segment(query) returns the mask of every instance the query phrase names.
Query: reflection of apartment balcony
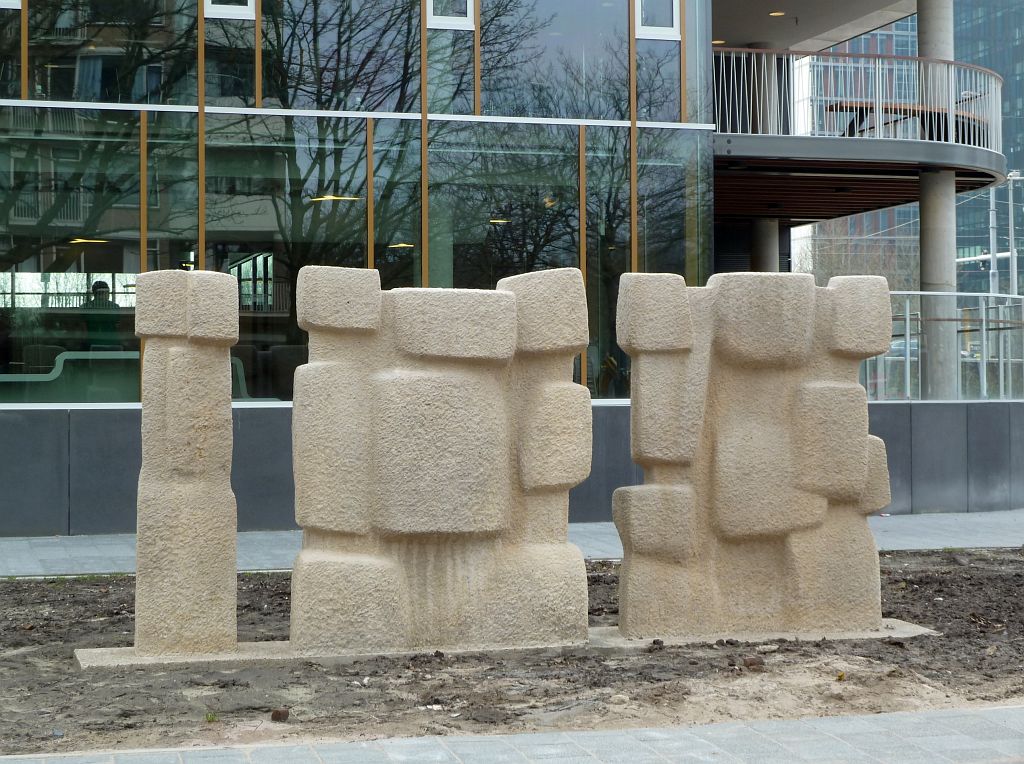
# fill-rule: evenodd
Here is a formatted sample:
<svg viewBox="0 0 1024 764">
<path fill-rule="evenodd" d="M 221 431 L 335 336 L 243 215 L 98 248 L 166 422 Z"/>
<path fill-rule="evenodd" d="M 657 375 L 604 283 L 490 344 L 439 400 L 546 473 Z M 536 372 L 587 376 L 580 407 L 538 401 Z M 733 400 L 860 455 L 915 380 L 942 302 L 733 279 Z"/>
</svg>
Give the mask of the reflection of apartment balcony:
<svg viewBox="0 0 1024 764">
<path fill-rule="evenodd" d="M 45 216 L 51 224 L 58 225 L 80 224 L 84 219 L 87 205 L 86 194 L 78 189 L 60 192 L 50 191 L 23 191 L 15 202 L 12 214 L 13 223 L 35 223 Z"/>
<path fill-rule="evenodd" d="M 81 133 L 84 116 L 81 112 L 70 109 L 44 109 L 18 108 L 7 110 L 14 129 L 31 133 L 48 134 L 58 133 L 71 134 Z"/>
<path fill-rule="evenodd" d="M 1002 78 L 988 69 L 952 62 L 868 54 L 843 54 L 737 49 L 714 49 L 716 141 L 716 203 L 718 216 L 767 216 L 806 222 L 891 206 L 918 199 L 918 172 L 927 169 L 956 169 L 958 191 L 973 190 L 1003 179 L 1006 161 L 1002 154 L 1001 105 Z"/>
<path fill-rule="evenodd" d="M 78 42 L 87 38 L 87 29 L 84 24 L 73 18 L 64 19 L 60 18 L 54 25 L 44 29 L 39 30 L 37 39 L 41 41 L 54 42 Z"/>
<path fill-rule="evenodd" d="M 287 314 L 291 306 L 291 287 L 288 281 L 273 281 L 272 288 L 272 294 L 260 293 L 253 293 L 247 290 L 240 291 L 239 300 L 239 310 L 244 313 L 270 313 Z"/>
</svg>

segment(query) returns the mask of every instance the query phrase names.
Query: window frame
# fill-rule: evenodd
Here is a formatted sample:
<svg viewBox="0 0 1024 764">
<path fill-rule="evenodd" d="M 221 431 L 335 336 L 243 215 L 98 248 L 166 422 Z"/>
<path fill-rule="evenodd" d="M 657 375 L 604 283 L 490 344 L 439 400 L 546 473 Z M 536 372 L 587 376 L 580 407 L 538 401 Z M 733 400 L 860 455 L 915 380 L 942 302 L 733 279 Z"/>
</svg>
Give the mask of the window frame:
<svg viewBox="0 0 1024 764">
<path fill-rule="evenodd" d="M 214 0 L 204 0 L 204 18 L 246 20 L 255 21 L 256 17 L 255 0 L 247 0 L 244 6 L 235 6 L 219 5 L 215 4 Z"/>
<path fill-rule="evenodd" d="M 634 0 L 634 9 L 636 24 L 635 38 L 641 39 L 681 41 L 681 15 L 680 4 L 678 0 L 671 0 L 672 16 L 673 23 L 671 27 L 655 26 L 643 26 L 642 21 L 642 13 L 644 0 Z"/>
<path fill-rule="evenodd" d="M 427 29 L 439 29 L 456 30 L 475 31 L 476 9 L 477 0 L 467 0 L 467 13 L 466 17 L 456 16 L 439 16 L 434 14 L 434 6 L 435 0 L 426 0 L 427 20 Z"/>
</svg>

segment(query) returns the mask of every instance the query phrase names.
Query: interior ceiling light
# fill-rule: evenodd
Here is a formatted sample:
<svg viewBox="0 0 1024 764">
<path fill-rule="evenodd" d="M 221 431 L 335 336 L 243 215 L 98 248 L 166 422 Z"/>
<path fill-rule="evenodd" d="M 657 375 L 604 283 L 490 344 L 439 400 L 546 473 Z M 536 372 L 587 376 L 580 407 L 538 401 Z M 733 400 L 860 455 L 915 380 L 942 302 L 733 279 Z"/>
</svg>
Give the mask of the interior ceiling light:
<svg viewBox="0 0 1024 764">
<path fill-rule="evenodd" d="M 512 222 L 508 219 L 500 218 L 491 218 L 488 222 L 492 224 L 499 225 L 506 224 Z"/>
<path fill-rule="evenodd" d="M 314 197 L 309 200 L 312 202 L 339 201 L 358 201 L 362 199 L 362 197 L 356 196 L 346 196 L 324 195 L 325 196 Z"/>
<path fill-rule="evenodd" d="M 725 40 L 713 40 L 711 41 L 713 45 L 723 45 L 727 44 Z"/>
<path fill-rule="evenodd" d="M 774 11 L 769 13 L 769 16 L 774 17 L 780 17 L 785 16 L 785 12 L 781 11 Z"/>
<path fill-rule="evenodd" d="M 108 243 L 109 240 L 101 239 L 75 238 L 70 241 L 71 244 L 101 243 Z"/>
<path fill-rule="evenodd" d="M 403 249 L 408 248 L 414 248 L 416 245 L 409 243 L 396 243 L 394 244 L 388 245 L 388 248 L 399 248 Z"/>
</svg>

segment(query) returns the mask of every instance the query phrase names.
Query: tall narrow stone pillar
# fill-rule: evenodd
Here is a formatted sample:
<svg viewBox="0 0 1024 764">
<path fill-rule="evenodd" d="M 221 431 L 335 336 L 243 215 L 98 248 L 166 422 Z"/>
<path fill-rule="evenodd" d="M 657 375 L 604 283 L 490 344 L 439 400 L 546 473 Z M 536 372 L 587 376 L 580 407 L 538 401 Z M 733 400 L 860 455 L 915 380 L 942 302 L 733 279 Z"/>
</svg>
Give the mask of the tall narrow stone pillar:
<svg viewBox="0 0 1024 764">
<path fill-rule="evenodd" d="M 778 219 L 763 219 L 759 218 L 754 220 L 751 235 L 752 242 L 751 261 L 751 271 L 760 272 L 776 272 L 780 271 L 779 223 Z"/>
<path fill-rule="evenodd" d="M 956 291 L 956 232 L 955 173 L 950 171 L 920 173 L 920 287 L 922 291 L 951 292 Z M 921 300 L 922 331 L 920 353 L 921 392 L 924 399 L 955 399 L 957 395 L 957 367 L 959 356 L 956 340 L 956 298 L 926 297 Z M 924 58 L 954 60 L 953 0 L 918 0 L 918 54 Z M 938 93 L 946 89 L 946 82 L 922 83 Z"/>
<path fill-rule="evenodd" d="M 236 279 L 227 274 L 199 271 L 156 271 L 137 276 L 136 332 L 145 342 L 142 377 L 142 462 L 138 495 L 135 653 L 142 655 L 212 653 L 234 649 L 237 641 L 236 614 L 236 503 L 231 487 L 232 433 L 231 384 L 229 349 L 238 339 L 238 296 Z"/>
</svg>

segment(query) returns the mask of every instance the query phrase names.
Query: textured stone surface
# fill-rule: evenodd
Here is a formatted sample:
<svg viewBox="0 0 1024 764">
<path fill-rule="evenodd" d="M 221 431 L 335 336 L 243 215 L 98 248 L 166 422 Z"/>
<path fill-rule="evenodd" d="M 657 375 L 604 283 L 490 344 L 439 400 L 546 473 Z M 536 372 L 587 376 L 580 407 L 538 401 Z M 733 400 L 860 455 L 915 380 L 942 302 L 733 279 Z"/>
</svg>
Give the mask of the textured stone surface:
<svg viewBox="0 0 1024 764">
<path fill-rule="evenodd" d="M 496 290 L 399 289 L 383 293 L 373 271 L 318 268 L 301 270 L 298 312 L 310 334 L 310 362 L 296 371 L 293 429 L 296 517 L 303 530 L 303 547 L 295 563 L 292 590 L 292 644 L 300 654 L 321 655 L 411 650 L 542 646 L 585 642 L 587 635 L 586 575 L 581 552 L 567 541 L 568 491 L 590 473 L 591 415 L 588 390 L 572 383 L 573 358 L 587 342 L 586 299 L 581 273 L 574 269 L 546 271 L 502 280 Z"/>
<path fill-rule="evenodd" d="M 618 306 L 619 336 L 632 357 L 632 423 L 634 459 L 644 468 L 646 485 L 616 490 L 613 515 L 623 542 L 624 558 L 620 581 L 620 629 L 626 637 L 665 637 L 734 632 L 757 633 L 827 629 L 878 629 L 881 625 L 878 559 L 865 516 L 889 504 L 889 482 L 884 442 L 868 435 L 866 395 L 858 382 L 858 361 L 888 349 L 891 330 L 886 280 L 876 277 L 843 277 L 817 289 L 809 276 L 782 274 L 729 274 L 712 276 L 706 288 L 686 288 L 680 276 L 635 274 L 624 278 Z"/>
<path fill-rule="evenodd" d="M 137 332 L 145 342 L 142 379 L 142 460 L 138 498 L 136 613 L 135 650 L 140 655 L 213 653 L 233 649 L 236 643 L 236 506 L 230 483 L 232 443 L 231 387 L 229 349 L 238 336 L 237 281 L 230 275 L 211 272 L 159 271 L 139 275 L 137 283 Z"/>
</svg>

